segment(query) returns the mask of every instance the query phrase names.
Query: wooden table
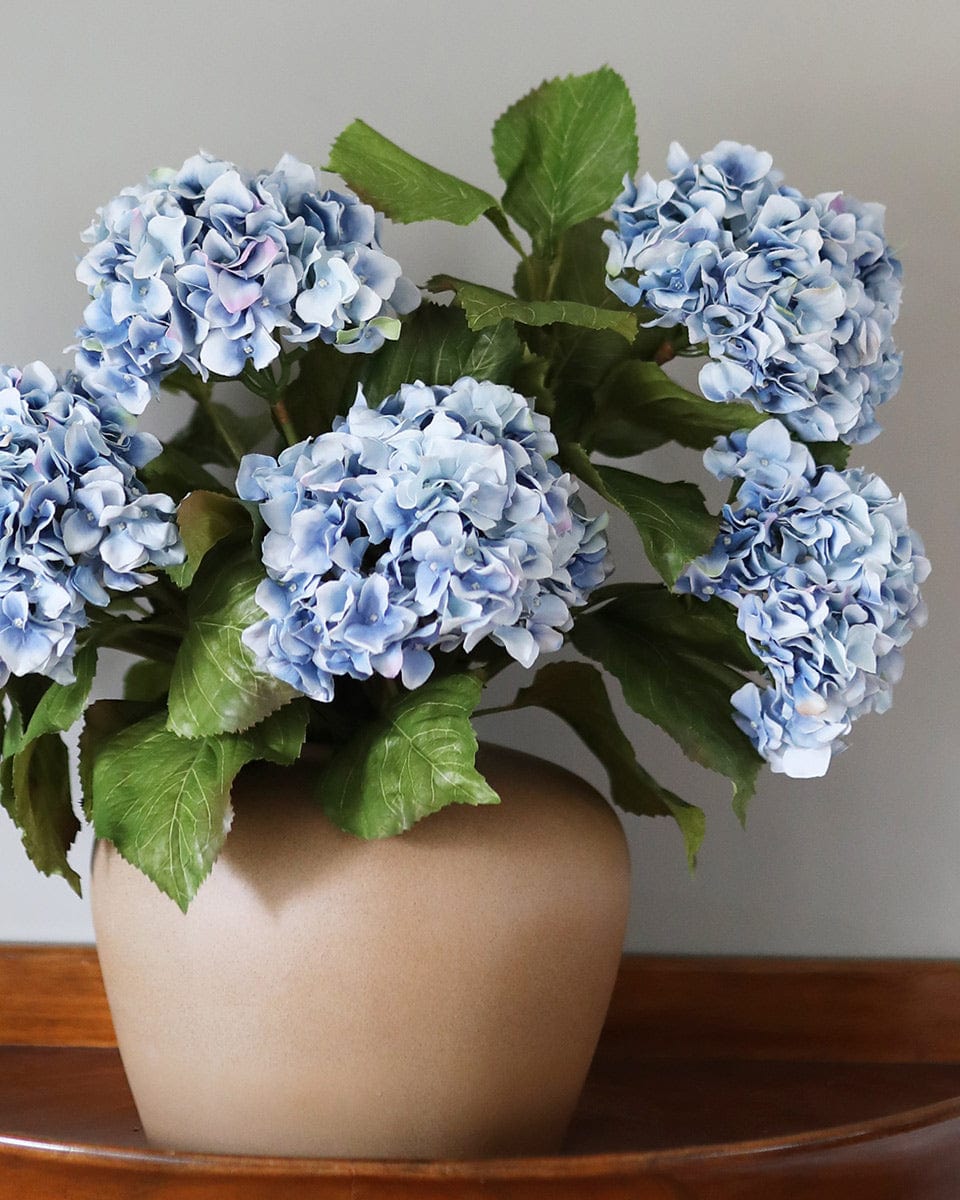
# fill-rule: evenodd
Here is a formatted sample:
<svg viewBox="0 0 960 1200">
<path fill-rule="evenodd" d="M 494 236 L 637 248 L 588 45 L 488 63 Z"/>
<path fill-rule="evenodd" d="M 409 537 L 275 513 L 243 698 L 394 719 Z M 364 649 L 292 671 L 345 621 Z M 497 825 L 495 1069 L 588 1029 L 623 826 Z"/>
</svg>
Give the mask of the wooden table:
<svg viewBox="0 0 960 1200">
<path fill-rule="evenodd" d="M 143 1138 L 119 1061 L 94 952 L 85 948 L 0 946 L 0 1200 L 248 1200 L 492 1200 L 495 1196 L 555 1200 L 960 1200 L 960 964 L 948 962 L 739 959 L 626 958 L 590 1078 L 562 1157 L 467 1163 L 398 1163 L 201 1156 L 150 1150 Z"/>
</svg>

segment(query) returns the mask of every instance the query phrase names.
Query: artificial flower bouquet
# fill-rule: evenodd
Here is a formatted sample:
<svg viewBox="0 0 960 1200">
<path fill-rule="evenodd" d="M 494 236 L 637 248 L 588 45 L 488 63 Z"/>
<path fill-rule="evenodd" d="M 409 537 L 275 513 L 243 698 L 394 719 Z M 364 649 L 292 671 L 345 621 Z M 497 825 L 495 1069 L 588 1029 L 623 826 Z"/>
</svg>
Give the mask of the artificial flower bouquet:
<svg viewBox="0 0 960 1200">
<path fill-rule="evenodd" d="M 675 817 L 692 860 L 704 833 L 704 814 L 650 777 L 612 710 L 604 672 L 616 680 L 630 709 L 662 727 L 692 759 L 729 777 L 741 815 L 763 762 L 791 776 L 821 776 L 859 715 L 888 707 L 904 645 L 924 615 L 918 588 L 929 569 L 900 499 L 878 476 L 846 464 L 848 451 L 878 434 L 876 411 L 898 388 L 902 365 L 891 335 L 900 300 L 901 269 L 883 237 L 883 209 L 837 192 L 809 198 L 783 182 L 767 153 L 729 141 L 694 159 L 673 145 L 665 178 L 639 177 L 634 106 L 618 74 L 607 69 L 542 84 L 502 115 L 492 133 L 502 199 L 419 160 L 358 120 L 334 142 L 329 165 L 348 185 L 322 186 L 311 168 L 289 156 L 257 175 L 203 153 L 122 192 L 96 213 L 76 275 L 88 290 L 73 370 L 59 375 L 41 363 L 0 369 L 3 553 L 0 580 L 0 677 L 6 694 L 1 795 L 37 867 L 79 883 L 65 855 L 78 829 L 63 732 L 83 718 L 78 752 L 83 811 L 96 830 L 185 909 L 210 869 L 230 826 L 231 781 L 252 760 L 291 763 L 317 745 L 317 798 L 335 825 L 367 839 L 399 833 L 444 805 L 498 802 L 474 764 L 484 685 L 508 667 L 526 668 L 509 708 L 539 706 L 568 723 L 608 769 L 611 799 L 628 812 Z M 486 222 L 518 255 L 512 292 L 444 274 L 417 288 L 382 247 L 382 213 L 394 221 Z M 671 441 L 703 451 L 705 471 L 731 483 L 728 502 L 712 514 L 695 482 L 664 482 L 621 464 Z M 661 583 L 608 582 L 607 512 L 624 511 Z M 187 394 L 193 406 L 188 425 L 162 447 L 137 421 L 167 390 Z M 101 650 L 133 654 L 121 696 L 88 702 Z M 700 393 L 682 388 L 665 368 L 675 356 L 701 357 Z M 221 383 L 239 380 L 257 399 L 253 416 L 217 396 Z M 541 664 L 569 640 L 577 655 Z"/>
</svg>

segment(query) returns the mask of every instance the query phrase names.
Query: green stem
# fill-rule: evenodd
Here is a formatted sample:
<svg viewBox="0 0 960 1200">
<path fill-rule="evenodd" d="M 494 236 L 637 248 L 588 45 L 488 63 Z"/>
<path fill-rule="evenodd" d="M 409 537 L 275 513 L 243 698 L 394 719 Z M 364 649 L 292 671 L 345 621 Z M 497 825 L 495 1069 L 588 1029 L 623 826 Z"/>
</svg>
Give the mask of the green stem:
<svg viewBox="0 0 960 1200">
<path fill-rule="evenodd" d="M 275 398 L 271 405 L 271 414 L 275 425 L 284 437 L 288 446 L 295 445 L 301 440 L 287 410 L 284 396 L 281 394 Z"/>
<path fill-rule="evenodd" d="M 502 714 L 515 711 L 517 707 L 513 704 L 476 709 L 472 715 L 475 718 Z"/>
<path fill-rule="evenodd" d="M 544 299 L 549 301 L 553 298 L 561 266 L 561 258 L 558 252 L 552 258 L 548 275 L 546 291 Z"/>
<path fill-rule="evenodd" d="M 281 354 L 279 362 L 279 373 L 276 377 L 268 370 L 258 371 L 249 364 L 240 378 L 247 388 L 266 402 L 270 406 L 271 417 L 276 428 L 282 435 L 288 446 L 294 445 L 301 440 L 291 418 L 285 402 L 286 389 L 290 381 L 292 364 L 299 355 L 299 351 L 289 355 Z"/>
</svg>

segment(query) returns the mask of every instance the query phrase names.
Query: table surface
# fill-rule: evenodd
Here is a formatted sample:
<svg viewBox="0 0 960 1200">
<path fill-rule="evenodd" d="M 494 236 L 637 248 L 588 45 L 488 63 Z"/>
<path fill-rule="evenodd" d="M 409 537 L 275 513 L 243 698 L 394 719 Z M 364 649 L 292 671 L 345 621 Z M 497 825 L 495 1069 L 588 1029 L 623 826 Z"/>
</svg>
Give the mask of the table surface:
<svg viewBox="0 0 960 1200">
<path fill-rule="evenodd" d="M 960 964 L 739 959 L 626 959 L 605 1030 L 563 1154 L 557 1158 L 478 1163 L 372 1163 L 203 1156 L 155 1151 L 146 1146 L 116 1050 L 94 956 L 83 948 L 0 947 L 0 1134 L 0 1200 L 67 1196 L 71 1200 L 163 1196 L 164 1200 L 334 1198 L 345 1200 L 522 1197 L 628 1200 L 834 1200 L 956 1200 L 960 1195 Z"/>
</svg>

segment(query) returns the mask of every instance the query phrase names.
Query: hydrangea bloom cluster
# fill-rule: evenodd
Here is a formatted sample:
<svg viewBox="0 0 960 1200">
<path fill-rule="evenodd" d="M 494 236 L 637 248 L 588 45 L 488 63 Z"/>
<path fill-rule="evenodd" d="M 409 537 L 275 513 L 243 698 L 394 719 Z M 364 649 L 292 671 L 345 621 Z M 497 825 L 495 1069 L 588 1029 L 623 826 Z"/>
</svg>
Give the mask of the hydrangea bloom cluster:
<svg viewBox="0 0 960 1200">
<path fill-rule="evenodd" d="M 182 562 L 183 552 L 173 515 L 174 503 L 167 495 L 147 494 L 135 471 L 158 453 L 161 446 L 151 436 L 131 431 L 131 418 L 120 406 L 96 402 L 84 394 L 75 380 L 61 381 L 39 361 L 23 369 L 0 367 L 0 687 L 12 675 L 38 674 L 69 683 L 77 630 L 87 624 L 86 605 L 106 606 L 110 592 L 130 591 L 150 581 L 143 568 Z"/>
<path fill-rule="evenodd" d="M 628 178 L 613 210 L 618 228 L 603 235 L 608 246 L 608 286 L 630 306 L 640 304 L 653 312 L 652 326 L 685 326 L 691 343 L 705 346 L 711 359 L 700 372 L 701 390 L 712 401 L 749 400 L 758 410 L 777 415 L 805 441 L 869 442 L 879 431 L 874 410 L 897 391 L 902 361 L 891 335 L 901 296 L 901 267 L 884 240 L 882 205 L 861 203 L 838 192 L 809 198 L 783 184 L 769 154 L 726 140 L 695 161 L 674 143 L 667 162 L 673 176 L 656 182 L 647 174 L 636 184 Z"/>
<path fill-rule="evenodd" d="M 853 720 L 866 712 L 890 707 L 892 686 L 902 673 L 901 648 L 926 617 L 918 587 L 930 570 L 919 537 L 908 527 L 905 505 L 878 477 L 857 469 L 818 468 L 806 447 L 791 441 L 783 424 L 771 419 L 748 433 L 743 430 L 717 442 L 703 457 L 708 469 L 720 479 L 741 479 L 736 498 L 723 508 L 720 533 L 711 551 L 690 566 L 677 587 L 706 599 L 715 594 L 736 606 L 738 624 L 771 678 L 769 687 L 746 684 L 732 697 L 737 722 L 775 771 L 798 777 L 822 776 Z"/>
<path fill-rule="evenodd" d="M 379 246 L 380 215 L 349 191 L 320 191 L 313 169 L 287 154 L 272 172 L 247 176 L 231 163 L 202 154 L 189 158 L 177 172 L 156 172 L 145 185 L 128 188 L 102 208 L 83 239 L 92 246 L 78 266 L 77 276 L 93 297 L 85 310 L 76 365 L 93 396 L 118 395 L 131 412 L 141 412 L 164 375 L 181 363 L 199 375 L 238 376 L 249 362 L 259 370 L 280 355 L 281 339 L 294 344 L 320 338 L 346 352 L 370 352 L 398 333 L 398 315 L 416 308 L 420 294 Z"/>
<path fill-rule="evenodd" d="M 242 462 L 237 485 L 240 497 L 257 502 L 268 529 L 261 552 L 268 576 L 257 590 L 257 601 L 267 615 L 243 634 L 260 667 L 316 699 L 330 701 L 336 677 L 401 676 L 407 688 L 421 685 L 435 668 L 431 651 L 471 650 L 487 637 L 527 667 L 543 652 L 560 648 L 572 611 L 607 574 L 606 516 L 587 520 L 576 497 L 577 484 L 552 461 L 557 449 L 547 418 L 534 412 L 527 400 L 509 387 L 464 377 L 451 386 L 405 385 L 376 408 L 368 407 L 361 391 L 347 416 L 329 432 L 285 450 L 278 459 L 250 454 Z"/>
</svg>

